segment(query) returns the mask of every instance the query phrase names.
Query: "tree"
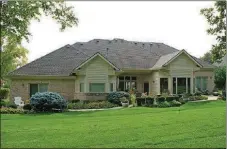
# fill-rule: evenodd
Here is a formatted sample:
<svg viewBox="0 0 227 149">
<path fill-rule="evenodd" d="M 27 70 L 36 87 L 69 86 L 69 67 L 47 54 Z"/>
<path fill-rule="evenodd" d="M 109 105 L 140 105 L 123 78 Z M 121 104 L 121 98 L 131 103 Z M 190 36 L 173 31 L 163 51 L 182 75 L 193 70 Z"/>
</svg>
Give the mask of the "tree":
<svg viewBox="0 0 227 149">
<path fill-rule="evenodd" d="M 212 54 L 212 61 L 215 62 L 218 60 L 220 60 L 226 53 L 226 1 L 216 1 L 214 5 L 214 7 L 201 9 L 200 13 L 205 16 L 210 26 L 210 28 L 206 30 L 209 35 L 213 35 L 217 37 L 216 38 L 217 44 L 213 45 L 212 46 L 211 52 Z"/>
<path fill-rule="evenodd" d="M 40 17 L 44 14 L 47 16 L 50 16 L 55 20 L 61 25 L 60 30 L 62 31 L 68 27 L 72 27 L 73 25 L 77 25 L 78 21 L 74 14 L 72 6 L 67 6 L 64 1 L 60 0 L 61 1 L 9 1 L 6 3 L 0 2 L 1 4 L 1 19 L 0 17 L 1 23 L 1 42 L 5 42 L 5 40 L 7 40 L 12 37 L 15 38 L 18 43 L 20 43 L 22 39 L 26 39 L 28 41 L 29 37 L 31 34 L 28 29 L 31 20 L 34 19 L 39 21 Z M 3 43 L 0 44 L 3 45 Z"/>
<path fill-rule="evenodd" d="M 28 59 L 27 58 L 28 50 L 23 47 L 20 45 L 18 45 L 14 40 L 14 43 L 11 39 L 10 43 L 6 44 L 3 48 L 1 60 L 1 73 L 3 77 L 9 73 L 17 68 L 22 66 L 27 63 Z"/>
<path fill-rule="evenodd" d="M 199 58 L 202 59 L 204 61 L 211 63 L 213 63 L 212 59 L 212 55 L 211 52 L 207 52 L 204 54 L 205 55 Z"/>
<path fill-rule="evenodd" d="M 215 69 L 214 82 L 217 88 L 222 89 L 224 89 L 226 85 L 226 66 L 221 66 Z"/>
</svg>

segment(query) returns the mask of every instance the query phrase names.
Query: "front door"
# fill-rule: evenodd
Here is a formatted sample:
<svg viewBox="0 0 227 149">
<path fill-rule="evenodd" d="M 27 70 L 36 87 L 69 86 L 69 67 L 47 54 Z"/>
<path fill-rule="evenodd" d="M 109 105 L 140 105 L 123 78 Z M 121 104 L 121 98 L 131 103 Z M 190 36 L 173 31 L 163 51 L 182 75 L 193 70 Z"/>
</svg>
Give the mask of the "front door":
<svg viewBox="0 0 227 149">
<path fill-rule="evenodd" d="M 144 94 L 146 92 L 148 96 L 149 94 L 149 82 L 144 82 Z"/>
</svg>

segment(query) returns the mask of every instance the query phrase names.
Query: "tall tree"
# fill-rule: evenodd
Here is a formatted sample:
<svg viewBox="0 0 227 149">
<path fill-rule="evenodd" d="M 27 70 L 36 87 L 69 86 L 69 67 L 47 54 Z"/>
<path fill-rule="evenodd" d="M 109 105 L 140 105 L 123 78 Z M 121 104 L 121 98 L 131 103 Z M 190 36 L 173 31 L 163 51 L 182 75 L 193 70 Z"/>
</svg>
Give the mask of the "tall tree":
<svg viewBox="0 0 227 149">
<path fill-rule="evenodd" d="M 73 7 L 71 6 L 67 6 L 65 2 L 63 0 L 60 0 L 56 1 L 9 1 L 6 3 L 1 2 L 1 19 L 0 17 L 1 23 L 1 41 L 4 42 L 9 38 L 14 37 L 12 38 L 16 38 L 19 44 L 24 37 L 27 41 L 28 39 L 31 34 L 28 29 L 30 23 L 32 19 L 39 20 L 42 15 L 45 14 L 46 16 L 50 16 L 55 20 L 61 25 L 60 30 L 62 31 L 68 27 L 72 27 L 73 25 L 77 25 L 78 21 L 78 20 L 73 11 Z"/>
<path fill-rule="evenodd" d="M 208 62 L 209 63 L 213 63 L 212 59 L 212 55 L 211 52 L 207 52 L 201 57 L 199 58 L 202 59 L 204 61 Z"/>
<path fill-rule="evenodd" d="M 214 75 L 215 73 L 214 80 L 215 86 L 220 89 L 224 89 L 226 86 L 226 66 L 219 66 L 221 67 L 217 67 L 215 70 L 215 72 Z"/>
<path fill-rule="evenodd" d="M 210 26 L 210 28 L 206 30 L 208 34 L 216 36 L 216 38 L 217 44 L 213 45 L 212 46 L 211 52 L 212 54 L 212 61 L 215 62 L 218 60 L 220 60 L 226 53 L 226 1 L 216 1 L 213 7 L 201 9 L 200 13 L 205 16 Z"/>
</svg>

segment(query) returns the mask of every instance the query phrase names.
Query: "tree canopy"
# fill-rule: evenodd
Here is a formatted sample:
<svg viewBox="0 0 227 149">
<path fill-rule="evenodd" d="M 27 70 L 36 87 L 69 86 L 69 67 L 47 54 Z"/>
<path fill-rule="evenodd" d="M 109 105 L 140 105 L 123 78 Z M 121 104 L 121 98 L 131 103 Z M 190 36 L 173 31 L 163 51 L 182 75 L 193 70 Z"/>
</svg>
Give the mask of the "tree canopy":
<svg viewBox="0 0 227 149">
<path fill-rule="evenodd" d="M 211 64 L 212 63 L 213 63 L 212 59 L 212 55 L 211 52 L 207 52 L 204 54 L 205 55 L 199 58 L 202 59 L 202 60 L 207 62 Z"/>
<path fill-rule="evenodd" d="M 16 39 L 19 44 L 23 38 L 24 39 L 28 40 L 31 34 L 28 29 L 29 26 L 32 19 L 38 20 L 39 21 L 41 16 L 43 15 L 50 16 L 55 20 L 61 25 L 60 30 L 62 31 L 68 27 L 71 27 L 78 24 L 78 20 L 73 11 L 73 7 L 71 6 L 67 6 L 65 2 L 61 0 L 62 1 L 9 1 L 6 3 L 1 2 L 1 42 L 5 42 L 5 40 L 12 37 Z"/>
<path fill-rule="evenodd" d="M 218 60 L 220 60 L 226 53 L 226 1 L 216 1 L 213 7 L 201 9 L 200 13 L 205 16 L 210 26 L 207 30 L 208 35 L 212 35 L 216 36 L 216 40 L 218 42 L 214 45 L 212 45 L 211 54 L 212 52 L 212 61 L 215 62 Z"/>
<path fill-rule="evenodd" d="M 226 86 L 226 66 L 219 66 L 221 67 L 217 67 L 215 70 L 214 82 L 216 87 L 220 89 L 224 89 Z"/>
</svg>

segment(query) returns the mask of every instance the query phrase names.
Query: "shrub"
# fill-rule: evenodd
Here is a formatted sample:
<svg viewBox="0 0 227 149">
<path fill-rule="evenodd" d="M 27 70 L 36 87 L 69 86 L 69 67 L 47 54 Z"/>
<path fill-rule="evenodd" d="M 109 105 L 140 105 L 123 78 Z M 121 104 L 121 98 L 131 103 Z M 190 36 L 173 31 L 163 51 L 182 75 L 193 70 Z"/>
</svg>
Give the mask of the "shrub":
<svg viewBox="0 0 227 149">
<path fill-rule="evenodd" d="M 166 101 L 162 102 L 160 102 L 158 103 L 158 107 L 162 108 L 169 107 L 170 107 L 170 104 Z"/>
<path fill-rule="evenodd" d="M 129 98 L 130 94 L 129 96 L 129 93 L 121 91 L 117 91 L 119 92 L 115 92 L 109 93 L 107 98 L 109 102 L 113 103 L 114 104 L 121 105 L 121 103 L 120 98 L 124 97 Z"/>
<path fill-rule="evenodd" d="M 68 106 L 69 109 L 97 109 L 106 108 L 110 108 L 117 107 L 118 105 L 110 103 L 111 102 L 105 101 L 91 101 L 87 103 L 83 102 L 85 103 L 80 102 L 74 103 L 69 103 Z"/>
<path fill-rule="evenodd" d="M 36 111 L 37 112 L 43 112 L 52 111 L 53 109 L 57 109 L 64 110 L 67 106 L 66 100 L 60 95 L 58 93 L 48 92 L 45 92 L 41 93 L 37 93 L 31 97 L 30 103 L 32 107 L 32 109 Z"/>
<path fill-rule="evenodd" d="M 181 97 L 180 99 L 179 97 L 179 101 L 181 104 L 185 104 L 188 100 L 184 99 L 186 98 Z"/>
<path fill-rule="evenodd" d="M 171 107 L 172 105 L 173 107 L 177 106 L 177 107 L 181 105 L 181 102 L 174 100 L 170 102 L 169 102 Z"/>
<path fill-rule="evenodd" d="M 158 103 L 165 102 L 165 97 L 158 97 L 157 100 Z"/>
<path fill-rule="evenodd" d="M 137 106 L 148 105 L 153 105 L 154 101 L 154 98 L 152 97 L 142 98 L 144 97 L 138 97 L 136 98 Z"/>
<path fill-rule="evenodd" d="M 8 88 L 0 88 L 0 99 L 7 99 L 9 96 L 10 89 Z"/>
<path fill-rule="evenodd" d="M 23 114 L 24 112 L 24 110 L 22 109 L 18 109 L 3 107 L 5 108 L 1 108 L 1 114 Z"/>
<path fill-rule="evenodd" d="M 75 103 L 77 103 L 81 101 L 78 99 L 74 99 L 70 102 Z"/>
<path fill-rule="evenodd" d="M 13 103 L 12 103 L 7 106 L 7 107 L 15 109 L 17 109 L 17 105 Z"/>
<path fill-rule="evenodd" d="M 3 100 L 0 101 L 0 106 L 3 107 L 1 106 L 5 107 L 6 106 L 6 102 Z"/>
<path fill-rule="evenodd" d="M 167 98 L 166 96 L 166 101 L 169 102 L 173 101 L 174 100 L 179 101 L 179 96 L 168 96 Z"/>
<path fill-rule="evenodd" d="M 33 107 L 29 104 L 25 104 L 23 107 L 24 110 L 31 110 L 32 108 Z"/>
<path fill-rule="evenodd" d="M 202 94 L 202 92 L 200 91 L 198 91 L 194 93 L 194 96 L 201 96 Z"/>
</svg>

